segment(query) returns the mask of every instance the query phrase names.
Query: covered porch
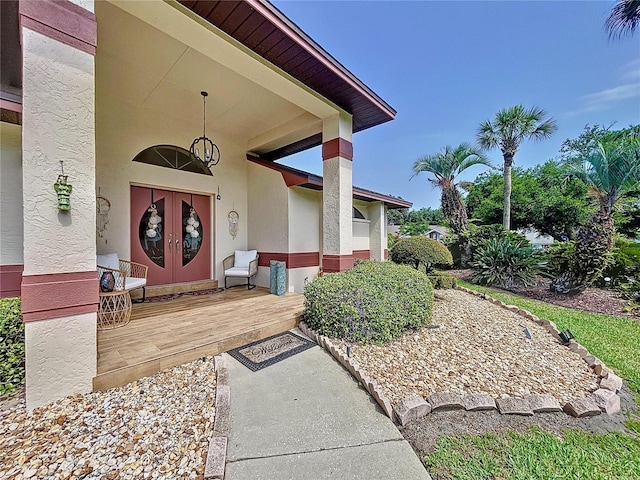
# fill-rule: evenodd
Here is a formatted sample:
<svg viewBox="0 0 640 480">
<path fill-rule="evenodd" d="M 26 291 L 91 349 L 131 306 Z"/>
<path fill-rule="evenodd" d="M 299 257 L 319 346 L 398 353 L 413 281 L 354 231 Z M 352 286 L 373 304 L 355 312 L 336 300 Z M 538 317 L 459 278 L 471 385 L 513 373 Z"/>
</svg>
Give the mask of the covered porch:
<svg viewBox="0 0 640 480">
<path fill-rule="evenodd" d="M 173 300 L 133 305 L 131 320 L 127 325 L 115 329 L 98 331 L 97 344 L 97 375 L 93 380 L 94 391 L 120 386 L 171 367 L 185 363 L 207 355 L 214 355 L 290 329 L 297 325 L 303 310 L 304 299 L 303 295 L 292 293 L 281 296 L 271 295 L 268 289 L 259 287 L 249 291 L 245 288 L 239 287 L 208 295 L 185 295 Z"/>
</svg>

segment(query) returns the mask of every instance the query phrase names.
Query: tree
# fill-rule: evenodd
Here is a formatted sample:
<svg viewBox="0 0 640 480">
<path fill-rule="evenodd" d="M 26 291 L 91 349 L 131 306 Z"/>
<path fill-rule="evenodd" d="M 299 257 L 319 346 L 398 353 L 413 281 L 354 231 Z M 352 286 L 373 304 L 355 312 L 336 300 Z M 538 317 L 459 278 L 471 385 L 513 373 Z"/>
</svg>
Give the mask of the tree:
<svg viewBox="0 0 640 480">
<path fill-rule="evenodd" d="M 487 166 L 492 166 L 485 155 L 468 144 L 464 143 L 455 148 L 448 146 L 434 155 L 428 155 L 417 160 L 413 166 L 413 177 L 425 172 L 433 174 L 434 178 L 429 180 L 433 185 L 441 190 L 441 201 L 442 211 L 445 217 L 449 222 L 449 226 L 456 235 L 463 232 L 467 227 L 468 221 L 462 197 L 455 181 L 459 174 L 471 167 L 479 164 Z"/>
<path fill-rule="evenodd" d="M 565 169 L 559 161 L 549 161 L 544 164 L 524 170 L 516 167 L 512 170 L 511 225 L 512 229 L 522 229 L 533 228 L 542 234 L 551 236 L 558 241 L 574 238 L 580 225 L 592 215 L 594 209 L 587 205 L 584 200 L 587 190 L 586 184 L 577 178 L 565 179 Z M 501 223 L 503 210 L 503 180 L 499 173 L 485 173 L 477 177 L 466 198 L 468 216 L 481 224 L 488 225 Z"/>
<path fill-rule="evenodd" d="M 605 23 L 606 28 L 609 34 L 610 38 L 620 37 L 627 34 L 633 35 L 634 32 L 640 24 L 640 0 L 618 0 L 611 12 Z"/>
<path fill-rule="evenodd" d="M 536 107 L 528 109 L 521 105 L 517 105 L 513 107 L 500 110 L 493 121 L 487 120 L 481 123 L 477 132 L 477 141 L 481 148 L 486 149 L 500 148 L 504 158 L 503 175 L 504 179 L 503 196 L 503 225 L 506 230 L 510 229 L 511 201 L 512 186 L 511 181 L 511 171 L 515 155 L 522 142 L 527 139 L 540 140 L 550 137 L 557 129 L 554 118 L 545 119 L 546 115 L 545 111 Z"/>
<path fill-rule="evenodd" d="M 588 195 L 597 201 L 598 209 L 589 222 L 581 226 L 576 237 L 575 248 L 567 271 L 561 273 L 551 284 L 551 289 L 561 293 L 578 293 L 607 266 L 607 255 L 612 246 L 614 229 L 613 216 L 615 205 L 627 194 L 637 191 L 640 187 L 640 139 L 638 135 L 630 134 L 623 130 L 618 132 L 609 132 L 602 137 L 590 154 L 581 161 L 570 162 L 567 166 L 571 174 L 583 180 L 588 186 Z"/>
</svg>

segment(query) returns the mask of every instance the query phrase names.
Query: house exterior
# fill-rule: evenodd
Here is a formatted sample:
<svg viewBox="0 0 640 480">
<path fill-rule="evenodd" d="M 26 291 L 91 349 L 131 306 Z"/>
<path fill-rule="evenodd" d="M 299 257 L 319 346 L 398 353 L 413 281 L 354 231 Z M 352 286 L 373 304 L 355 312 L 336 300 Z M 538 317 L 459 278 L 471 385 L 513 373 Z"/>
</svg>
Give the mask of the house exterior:
<svg viewBox="0 0 640 480">
<path fill-rule="evenodd" d="M 26 339 L 27 408 L 32 408 L 73 393 L 90 391 L 96 371 L 96 313 L 99 300 L 95 254 L 117 252 L 122 257 L 149 264 L 149 284 L 167 284 L 210 279 L 223 280 L 222 259 L 237 249 L 257 248 L 261 254 L 257 285 L 268 286 L 270 259 L 286 260 L 289 290 L 298 292 L 321 271 L 334 273 L 351 267 L 355 258 L 385 258 L 387 209 L 410 207 L 406 201 L 352 186 L 352 134 L 392 120 L 396 111 L 265 0 L 222 1 L 4 0 L 0 2 L 2 25 L 2 82 L 0 90 L 1 194 L 0 293 L 4 296 L 21 295 Z M 286 156 L 321 144 L 322 178 L 273 163 Z M 221 161 L 209 170 L 185 153 L 204 129 L 221 151 Z M 72 187 L 66 210 L 64 194 L 65 180 Z M 205 106 L 200 91 L 208 92 Z"/>
</svg>

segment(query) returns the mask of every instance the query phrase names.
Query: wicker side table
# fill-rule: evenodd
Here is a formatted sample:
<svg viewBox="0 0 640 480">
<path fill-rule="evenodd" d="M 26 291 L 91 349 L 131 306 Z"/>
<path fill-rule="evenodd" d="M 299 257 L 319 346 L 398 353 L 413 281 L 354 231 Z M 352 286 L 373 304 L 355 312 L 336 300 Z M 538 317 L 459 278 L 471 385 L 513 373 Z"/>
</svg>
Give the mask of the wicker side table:
<svg viewBox="0 0 640 480">
<path fill-rule="evenodd" d="M 129 324 L 131 313 L 131 301 L 129 291 L 114 291 L 112 292 L 100 292 L 99 295 L 100 298 L 98 312 L 98 321 L 97 326 L 98 330 L 112 329 Z"/>
</svg>

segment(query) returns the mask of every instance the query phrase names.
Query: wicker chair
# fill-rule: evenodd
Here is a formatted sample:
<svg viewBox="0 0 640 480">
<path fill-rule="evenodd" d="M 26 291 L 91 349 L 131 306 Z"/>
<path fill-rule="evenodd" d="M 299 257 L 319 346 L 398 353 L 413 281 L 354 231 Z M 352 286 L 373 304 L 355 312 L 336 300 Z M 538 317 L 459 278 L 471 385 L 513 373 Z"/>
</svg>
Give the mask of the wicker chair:
<svg viewBox="0 0 640 480">
<path fill-rule="evenodd" d="M 258 273 L 258 268 L 259 256 L 256 250 L 244 251 L 236 250 L 235 253 L 225 258 L 223 262 L 225 289 L 231 288 L 227 286 L 227 277 L 238 278 L 247 278 L 247 290 L 254 289 L 256 285 L 250 283 L 250 279 Z"/>
<path fill-rule="evenodd" d="M 113 273 L 114 279 L 114 291 L 129 291 L 142 288 L 143 294 L 141 302 L 144 302 L 146 295 L 146 287 L 148 266 L 135 262 L 119 259 L 117 253 L 98 255 L 97 260 L 97 264 L 98 278 L 100 279 L 105 271 Z"/>
</svg>

